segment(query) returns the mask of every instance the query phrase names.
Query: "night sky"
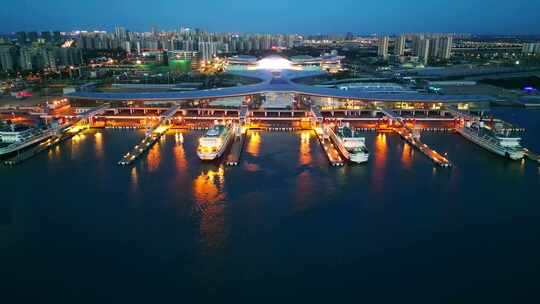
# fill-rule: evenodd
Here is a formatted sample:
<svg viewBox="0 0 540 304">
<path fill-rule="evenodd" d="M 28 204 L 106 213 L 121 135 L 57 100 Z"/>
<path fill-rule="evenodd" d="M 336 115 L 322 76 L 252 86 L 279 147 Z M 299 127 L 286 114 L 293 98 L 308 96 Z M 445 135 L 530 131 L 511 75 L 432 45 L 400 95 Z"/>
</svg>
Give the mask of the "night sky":
<svg viewBox="0 0 540 304">
<path fill-rule="evenodd" d="M 152 25 L 164 30 L 177 29 L 181 26 L 195 27 L 218 32 L 258 32 L 281 33 L 340 33 L 351 32 L 364 34 L 375 33 L 428 32 L 463 32 L 485 34 L 540 34 L 540 0 L 415 0 L 411 1 L 395 0 L 258 0 L 84 0 L 3 0 L 0 12 L 0 32 L 5 33 L 23 30 L 59 30 L 66 31 L 79 29 L 92 30 L 112 30 L 117 24 L 134 31 L 148 31 Z"/>
</svg>

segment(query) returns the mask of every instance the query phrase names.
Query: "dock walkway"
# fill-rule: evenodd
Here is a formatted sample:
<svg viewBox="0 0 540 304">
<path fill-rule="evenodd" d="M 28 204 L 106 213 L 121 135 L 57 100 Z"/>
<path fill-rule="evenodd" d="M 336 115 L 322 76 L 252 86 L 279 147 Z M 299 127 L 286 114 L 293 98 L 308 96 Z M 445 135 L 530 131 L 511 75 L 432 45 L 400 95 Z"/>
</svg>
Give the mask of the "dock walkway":
<svg viewBox="0 0 540 304">
<path fill-rule="evenodd" d="M 524 150 L 525 156 L 531 160 L 535 161 L 539 163 L 540 163 L 540 155 L 537 154 L 533 152 L 526 148 L 524 148 Z"/>
<path fill-rule="evenodd" d="M 396 132 L 408 143 L 413 146 L 419 150 L 431 160 L 436 164 L 442 167 L 450 167 L 451 165 L 450 161 L 436 151 L 420 141 L 419 136 L 414 135 L 412 130 L 405 124 L 403 118 L 396 113 L 390 109 L 378 108 L 378 110 L 385 114 L 389 118 L 395 121 L 398 126 L 391 128 Z"/>
<path fill-rule="evenodd" d="M 134 146 L 134 147 L 131 151 L 124 155 L 118 163 L 119 165 L 124 166 L 130 165 L 137 159 L 146 152 L 170 129 L 171 125 L 170 120 L 176 113 L 180 109 L 181 105 L 175 105 L 161 115 L 159 122 L 147 130 L 146 135 L 140 143 Z"/>
<path fill-rule="evenodd" d="M 229 153 L 227 157 L 226 164 L 228 166 L 237 166 L 239 163 L 243 149 L 245 140 L 245 134 L 240 133 L 239 135 L 235 136 L 235 138 Z"/>
<path fill-rule="evenodd" d="M 439 153 L 420 141 L 418 138 L 415 138 L 411 131 L 404 127 L 395 128 L 395 130 L 406 142 L 415 147 L 419 150 L 436 164 L 442 167 L 450 167 L 451 165 L 450 161 Z"/>
<path fill-rule="evenodd" d="M 341 156 L 339 152 L 330 139 L 331 138 L 326 138 L 323 133 L 319 134 L 320 133 L 317 133 L 317 137 L 331 165 L 336 167 L 339 166 L 344 166 L 345 162 Z"/>
</svg>

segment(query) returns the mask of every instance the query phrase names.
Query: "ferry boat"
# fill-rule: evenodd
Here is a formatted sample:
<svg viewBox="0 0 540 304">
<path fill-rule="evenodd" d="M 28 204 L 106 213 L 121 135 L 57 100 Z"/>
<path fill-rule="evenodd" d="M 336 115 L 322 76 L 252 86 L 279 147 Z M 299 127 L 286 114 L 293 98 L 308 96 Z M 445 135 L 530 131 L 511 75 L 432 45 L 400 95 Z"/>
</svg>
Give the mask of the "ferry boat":
<svg viewBox="0 0 540 304">
<path fill-rule="evenodd" d="M 464 123 L 463 127 L 456 128 L 457 132 L 459 133 L 467 139 L 492 152 L 501 156 L 514 160 L 519 160 L 525 157 L 525 153 L 524 148 L 520 145 L 521 137 L 517 133 L 516 129 L 502 122 L 495 122 L 492 127 L 488 126 L 482 121 L 468 121 Z"/>
<path fill-rule="evenodd" d="M 26 125 L 16 125 L 12 124 L 6 126 L 0 127 L 0 156 L 6 155 L 15 152 L 19 151 L 25 148 L 43 141 L 55 135 L 54 131 L 50 129 L 45 130 Z"/>
<path fill-rule="evenodd" d="M 227 148 L 234 138 L 234 132 L 233 128 L 223 124 L 216 124 L 209 130 L 207 132 L 204 136 L 199 139 L 199 145 L 197 150 L 197 154 L 201 160 L 213 160 L 218 158 L 222 156 Z"/>
<path fill-rule="evenodd" d="M 342 155 L 350 161 L 356 163 L 363 163 L 368 161 L 369 157 L 369 152 L 366 146 L 365 142 L 365 138 L 360 136 L 360 133 L 354 129 L 348 126 L 337 127 L 335 131 L 333 129 L 329 129 L 330 137 Z"/>
</svg>

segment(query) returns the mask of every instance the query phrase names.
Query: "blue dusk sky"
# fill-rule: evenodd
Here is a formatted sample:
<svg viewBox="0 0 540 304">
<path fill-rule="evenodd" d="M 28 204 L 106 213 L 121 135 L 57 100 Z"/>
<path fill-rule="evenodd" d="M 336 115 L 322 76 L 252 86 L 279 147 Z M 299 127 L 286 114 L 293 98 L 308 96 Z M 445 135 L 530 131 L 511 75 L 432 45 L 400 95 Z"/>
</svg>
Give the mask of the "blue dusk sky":
<svg viewBox="0 0 540 304">
<path fill-rule="evenodd" d="M 433 32 L 463 32 L 485 34 L 540 34 L 540 0 L 514 0 L 510 1 L 494 0 L 414 0 L 410 1 L 396 0 L 276 0 L 268 1 L 246 0 L 199 0 L 193 1 L 169 0 L 15 0 L 4 0 L 0 14 L 0 32 L 5 33 L 24 30 L 57 30 L 66 31 L 79 29 L 90 30 L 110 30 L 119 25 L 134 31 L 148 31 L 152 25 L 164 30 L 177 29 L 181 26 L 202 28 L 209 31 L 226 32 L 255 32 L 312 34 L 317 33 L 341 33 L 350 32 L 366 34 L 374 33 Z"/>
</svg>

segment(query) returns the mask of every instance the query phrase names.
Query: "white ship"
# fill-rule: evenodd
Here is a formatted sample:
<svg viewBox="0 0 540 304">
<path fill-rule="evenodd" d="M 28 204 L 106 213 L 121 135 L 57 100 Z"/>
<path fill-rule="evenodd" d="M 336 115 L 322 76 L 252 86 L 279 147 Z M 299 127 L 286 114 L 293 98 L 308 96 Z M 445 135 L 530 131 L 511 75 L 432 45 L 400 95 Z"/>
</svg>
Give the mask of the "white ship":
<svg viewBox="0 0 540 304">
<path fill-rule="evenodd" d="M 328 132 L 330 137 L 342 155 L 350 161 L 356 163 L 363 163 L 368 161 L 369 157 L 369 152 L 366 146 L 365 142 L 365 138 L 360 136 L 359 132 L 354 129 L 347 126 L 339 127 L 335 130 L 329 128 Z"/>
<path fill-rule="evenodd" d="M 467 139 L 496 154 L 513 160 L 517 160 L 521 159 L 525 156 L 525 152 L 523 148 L 520 144 L 521 138 L 511 126 L 506 125 L 502 122 L 498 122 L 494 123 L 493 127 L 486 126 L 483 121 L 476 121 L 472 122 L 465 122 L 464 126 L 456 129 L 458 133 L 459 133 Z"/>
<path fill-rule="evenodd" d="M 0 156 L 6 155 L 15 152 L 19 151 L 25 148 L 43 141 L 57 134 L 51 129 L 44 130 L 25 125 L 7 125 L 9 126 L 0 127 Z"/>
<path fill-rule="evenodd" d="M 221 124 L 216 124 L 209 130 L 207 132 L 204 136 L 199 139 L 199 145 L 197 150 L 197 154 L 201 160 L 213 160 L 218 158 L 222 156 L 227 148 L 234 138 L 234 131 L 231 127 Z"/>
</svg>

